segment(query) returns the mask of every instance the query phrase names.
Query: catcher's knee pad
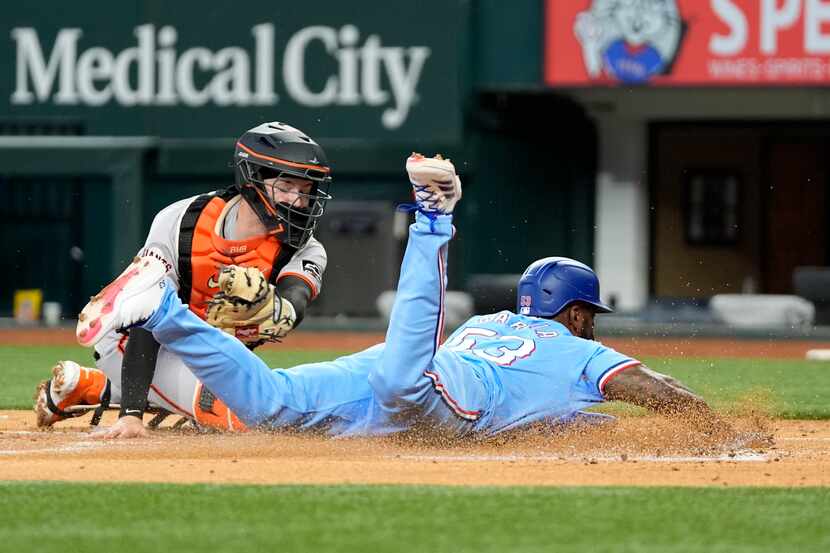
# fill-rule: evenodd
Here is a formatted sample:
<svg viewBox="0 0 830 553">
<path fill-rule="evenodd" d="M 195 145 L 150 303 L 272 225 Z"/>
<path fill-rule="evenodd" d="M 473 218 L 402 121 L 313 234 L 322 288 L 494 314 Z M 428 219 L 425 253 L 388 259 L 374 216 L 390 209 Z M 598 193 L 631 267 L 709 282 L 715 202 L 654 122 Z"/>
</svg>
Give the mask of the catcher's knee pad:
<svg viewBox="0 0 830 553">
<path fill-rule="evenodd" d="M 248 431 L 247 426 L 217 397 L 200 382 L 196 389 L 196 400 L 194 403 L 194 417 L 197 423 L 201 426 L 226 431 L 239 432 Z"/>
</svg>

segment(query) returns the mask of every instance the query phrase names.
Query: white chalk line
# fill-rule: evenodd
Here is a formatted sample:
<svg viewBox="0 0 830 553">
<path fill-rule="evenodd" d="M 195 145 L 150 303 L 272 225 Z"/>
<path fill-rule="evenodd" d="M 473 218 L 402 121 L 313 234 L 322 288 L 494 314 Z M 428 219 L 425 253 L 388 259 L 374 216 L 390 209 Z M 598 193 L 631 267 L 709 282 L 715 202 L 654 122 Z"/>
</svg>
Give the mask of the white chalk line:
<svg viewBox="0 0 830 553">
<path fill-rule="evenodd" d="M 39 431 L 17 430 L 10 430 L 6 431 L 0 431 L 0 439 L 5 435 L 29 435 L 46 436 L 50 435 L 72 437 L 84 437 L 90 434 L 88 431 L 62 432 L 54 434 L 50 434 L 47 432 Z"/>
<path fill-rule="evenodd" d="M 722 455 L 709 457 L 699 456 L 670 456 L 662 457 L 650 456 L 638 457 L 634 459 L 651 462 L 676 462 L 687 463 L 710 462 L 765 462 L 769 459 L 768 455 L 755 453 L 741 453 L 743 454 L 727 455 Z"/>
<path fill-rule="evenodd" d="M 109 445 L 105 442 L 83 441 L 61 446 L 35 449 L 5 450 L 0 450 L 0 455 L 18 455 L 44 453 L 73 453 L 102 448 Z"/>
<path fill-rule="evenodd" d="M 495 462 L 528 461 L 546 461 L 623 462 L 621 455 L 609 456 L 583 456 L 535 455 L 435 455 L 401 455 L 393 457 L 400 459 L 422 461 L 451 462 Z M 648 462 L 683 463 L 716 462 L 765 462 L 769 459 L 769 455 L 749 452 L 730 455 L 726 454 L 714 456 L 627 456 L 625 462 L 637 461 Z"/>
</svg>

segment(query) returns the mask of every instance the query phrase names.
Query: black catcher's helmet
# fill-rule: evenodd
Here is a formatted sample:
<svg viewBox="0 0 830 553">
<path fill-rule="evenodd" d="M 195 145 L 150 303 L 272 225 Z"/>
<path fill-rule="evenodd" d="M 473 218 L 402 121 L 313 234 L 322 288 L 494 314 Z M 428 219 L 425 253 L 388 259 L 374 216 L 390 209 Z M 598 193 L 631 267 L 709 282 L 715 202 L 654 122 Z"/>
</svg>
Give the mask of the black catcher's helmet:
<svg viewBox="0 0 830 553">
<path fill-rule="evenodd" d="M 269 232 L 276 234 L 282 242 L 297 248 L 302 247 L 308 240 L 316 226 L 318 218 L 324 213 L 325 204 L 331 197 L 328 193 L 331 181 L 330 170 L 324 151 L 317 143 L 300 130 L 279 122 L 271 122 L 262 124 L 245 132 L 237 141 L 234 158 L 236 186 L 243 198 L 254 210 Z M 312 188 L 308 194 L 302 194 L 291 204 L 274 201 L 265 184 L 265 180 L 281 176 L 305 179 L 312 181 Z"/>
</svg>

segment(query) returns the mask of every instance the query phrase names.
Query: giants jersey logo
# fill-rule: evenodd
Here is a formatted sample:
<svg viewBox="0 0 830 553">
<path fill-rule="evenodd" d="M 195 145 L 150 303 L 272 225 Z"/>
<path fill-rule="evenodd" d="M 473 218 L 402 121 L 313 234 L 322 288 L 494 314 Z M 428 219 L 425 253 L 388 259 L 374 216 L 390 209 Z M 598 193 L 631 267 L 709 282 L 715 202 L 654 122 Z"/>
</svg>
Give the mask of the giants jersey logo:
<svg viewBox="0 0 830 553">
<path fill-rule="evenodd" d="M 322 268 L 317 264 L 312 261 L 304 260 L 302 263 L 303 271 L 307 273 L 318 280 L 322 280 Z"/>
<path fill-rule="evenodd" d="M 168 260 L 159 248 L 155 247 L 145 247 L 139 254 L 140 257 L 151 256 L 158 260 L 162 262 L 165 267 L 165 271 L 169 273 L 173 271 L 173 267 L 172 263 Z"/>
</svg>

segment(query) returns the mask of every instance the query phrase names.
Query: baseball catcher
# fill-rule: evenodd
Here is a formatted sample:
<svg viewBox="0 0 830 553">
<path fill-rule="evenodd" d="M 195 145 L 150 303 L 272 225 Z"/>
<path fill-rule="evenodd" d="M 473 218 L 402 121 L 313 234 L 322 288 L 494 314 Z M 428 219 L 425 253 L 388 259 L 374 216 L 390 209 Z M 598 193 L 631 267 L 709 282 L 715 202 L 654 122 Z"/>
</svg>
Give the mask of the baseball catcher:
<svg viewBox="0 0 830 553">
<path fill-rule="evenodd" d="M 250 129 L 237 140 L 234 153 L 235 184 L 230 187 L 175 202 L 157 214 L 139 256 L 152 257 L 164 266 L 180 300 L 199 318 L 208 320 L 252 349 L 264 343 L 281 340 L 302 322 L 307 306 L 320 292 L 327 259 L 325 249 L 312 235 L 330 197 L 330 170 L 324 150 L 302 131 L 280 122 L 269 122 Z M 100 336 L 95 349 L 95 368 L 83 367 L 72 361 L 60 361 L 53 369 L 52 378 L 39 383 L 35 393 L 36 422 L 41 428 L 82 412 L 77 406 L 120 404 L 120 416 L 140 419 L 149 404 L 191 418 L 204 425 L 231 428 L 238 426 L 222 403 L 188 371 L 178 356 L 159 344 L 146 329 L 135 328 L 126 333 L 112 332 Z M 226 303 L 216 303 L 217 296 L 232 300 Z"/>
</svg>

